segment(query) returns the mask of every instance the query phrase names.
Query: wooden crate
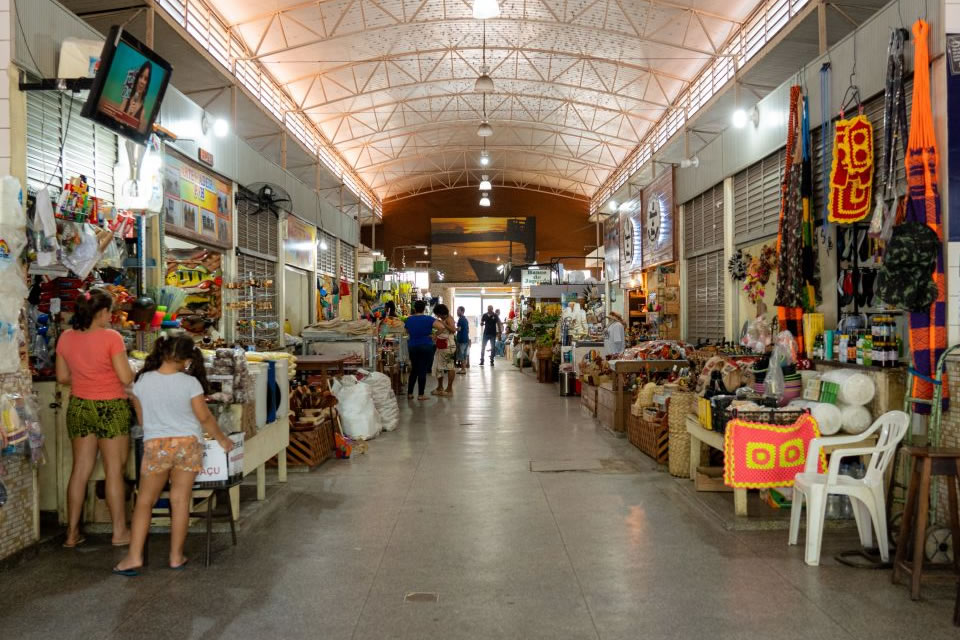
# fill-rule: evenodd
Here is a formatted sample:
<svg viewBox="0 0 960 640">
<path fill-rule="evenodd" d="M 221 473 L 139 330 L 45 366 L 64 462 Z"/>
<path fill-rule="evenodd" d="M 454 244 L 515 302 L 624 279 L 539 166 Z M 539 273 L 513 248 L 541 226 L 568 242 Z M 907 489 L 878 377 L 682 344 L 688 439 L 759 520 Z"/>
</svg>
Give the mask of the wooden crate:
<svg viewBox="0 0 960 640">
<path fill-rule="evenodd" d="M 726 486 L 723 481 L 723 467 L 699 466 L 697 470 L 695 481 L 695 487 L 697 491 L 710 492 L 732 492 L 733 488 Z"/>
<path fill-rule="evenodd" d="M 627 417 L 630 413 L 629 409 L 630 399 L 625 397 L 622 402 L 618 404 L 618 397 L 626 393 L 621 390 L 615 390 L 612 383 L 604 383 L 597 388 L 597 411 L 596 416 L 605 427 L 615 434 L 625 436 L 627 429 Z"/>
<path fill-rule="evenodd" d="M 661 415 L 654 410 L 646 409 L 643 416 L 635 416 L 631 414 L 629 418 L 629 441 L 643 452 L 652 458 L 659 464 L 667 464 L 669 457 L 669 429 L 667 417 L 665 413 Z"/>
<path fill-rule="evenodd" d="M 313 429 L 307 430 L 291 430 L 289 444 L 286 451 L 287 463 L 291 466 L 299 466 L 314 467 L 319 465 L 332 456 L 334 447 L 333 427 L 331 421 L 325 421 Z"/>
<path fill-rule="evenodd" d="M 583 407 L 588 411 L 590 415 L 596 417 L 597 413 L 597 387 L 586 382 L 582 382 L 580 400 L 582 408 Z"/>
</svg>

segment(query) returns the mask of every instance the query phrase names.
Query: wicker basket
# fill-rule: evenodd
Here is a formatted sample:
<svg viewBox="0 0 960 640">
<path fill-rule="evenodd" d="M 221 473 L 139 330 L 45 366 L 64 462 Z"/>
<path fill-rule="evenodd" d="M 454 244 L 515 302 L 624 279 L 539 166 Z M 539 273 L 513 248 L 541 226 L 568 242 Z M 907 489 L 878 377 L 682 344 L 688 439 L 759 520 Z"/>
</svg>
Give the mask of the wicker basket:
<svg viewBox="0 0 960 640">
<path fill-rule="evenodd" d="M 670 443 L 669 450 L 669 472 L 673 477 L 689 478 L 690 448 L 690 436 L 686 429 L 686 419 L 688 415 L 696 412 L 697 397 L 695 393 L 689 392 L 676 392 L 670 395 L 668 410 L 669 436 Z"/>
</svg>

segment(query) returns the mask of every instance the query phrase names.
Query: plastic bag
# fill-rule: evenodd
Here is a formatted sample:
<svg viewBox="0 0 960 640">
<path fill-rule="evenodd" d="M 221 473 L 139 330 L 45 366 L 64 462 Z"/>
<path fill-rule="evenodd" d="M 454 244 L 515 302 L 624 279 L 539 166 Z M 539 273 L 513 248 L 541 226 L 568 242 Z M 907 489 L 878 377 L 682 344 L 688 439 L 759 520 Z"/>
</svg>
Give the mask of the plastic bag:
<svg viewBox="0 0 960 640">
<path fill-rule="evenodd" d="M 768 370 L 764 381 L 765 389 L 765 395 L 778 398 L 782 398 L 785 387 L 785 382 L 782 367 L 789 363 L 785 360 L 790 357 L 789 348 L 777 344 L 773 349 L 769 361 Z"/>
<path fill-rule="evenodd" d="M 361 382 L 369 387 L 376 408 L 381 420 L 382 429 L 389 432 L 397 428 L 399 421 L 399 408 L 390 378 L 384 374 L 379 372 L 369 373 L 361 370 L 361 373 L 366 375 Z"/>
<path fill-rule="evenodd" d="M 784 359 L 781 366 L 796 364 L 798 352 L 798 347 L 796 339 L 790 331 L 784 330 L 777 335 L 776 341 L 776 345 L 781 348 L 781 354 Z"/>
<path fill-rule="evenodd" d="M 770 321 L 762 316 L 758 317 L 748 322 L 741 340 L 741 345 L 746 347 L 757 353 L 763 353 L 772 340 L 772 330 Z"/>
<path fill-rule="evenodd" d="M 62 256 L 62 263 L 81 279 L 85 279 L 100 259 L 102 250 L 100 244 L 100 240 L 90 225 L 74 223 L 69 231 L 65 228 L 64 238 L 66 246 Z M 69 233 L 70 243 L 66 242 Z"/>
<path fill-rule="evenodd" d="M 341 385 L 333 391 L 338 398 L 341 421 L 345 435 L 358 440 L 366 440 L 376 437 L 381 429 L 381 422 L 369 386 L 363 384 Z"/>
</svg>

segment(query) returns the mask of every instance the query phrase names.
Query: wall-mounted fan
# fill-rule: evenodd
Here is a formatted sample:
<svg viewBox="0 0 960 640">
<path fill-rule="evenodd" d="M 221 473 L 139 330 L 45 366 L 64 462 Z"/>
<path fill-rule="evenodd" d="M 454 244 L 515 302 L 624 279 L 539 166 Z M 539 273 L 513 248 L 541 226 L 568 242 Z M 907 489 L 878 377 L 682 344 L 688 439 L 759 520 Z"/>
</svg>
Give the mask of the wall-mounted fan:
<svg viewBox="0 0 960 640">
<path fill-rule="evenodd" d="M 254 214 L 268 211 L 279 217 L 279 212 L 283 210 L 288 212 L 292 211 L 292 201 L 288 192 L 278 185 L 267 183 L 253 183 L 239 190 L 236 197 L 238 203 L 247 202 L 255 206 Z"/>
</svg>

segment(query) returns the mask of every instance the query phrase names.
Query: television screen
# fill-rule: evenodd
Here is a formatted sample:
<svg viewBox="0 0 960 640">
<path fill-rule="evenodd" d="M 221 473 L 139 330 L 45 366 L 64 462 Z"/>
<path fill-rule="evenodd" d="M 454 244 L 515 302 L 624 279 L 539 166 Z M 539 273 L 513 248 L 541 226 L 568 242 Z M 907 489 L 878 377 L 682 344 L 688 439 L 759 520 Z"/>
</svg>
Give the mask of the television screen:
<svg viewBox="0 0 960 640">
<path fill-rule="evenodd" d="M 82 114 L 115 131 L 140 143 L 145 143 L 152 132 L 152 125 L 159 113 L 161 103 L 172 73 L 172 68 L 170 64 L 118 26 L 113 26 L 107 38 L 96 76 Z"/>
</svg>

